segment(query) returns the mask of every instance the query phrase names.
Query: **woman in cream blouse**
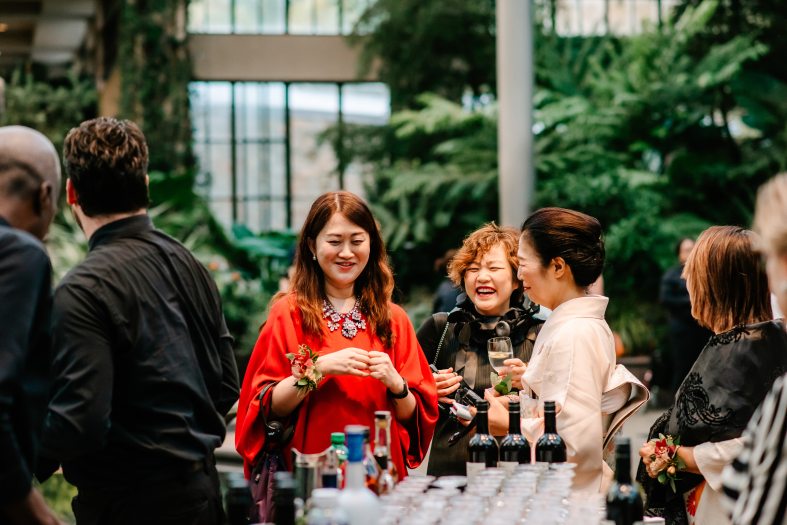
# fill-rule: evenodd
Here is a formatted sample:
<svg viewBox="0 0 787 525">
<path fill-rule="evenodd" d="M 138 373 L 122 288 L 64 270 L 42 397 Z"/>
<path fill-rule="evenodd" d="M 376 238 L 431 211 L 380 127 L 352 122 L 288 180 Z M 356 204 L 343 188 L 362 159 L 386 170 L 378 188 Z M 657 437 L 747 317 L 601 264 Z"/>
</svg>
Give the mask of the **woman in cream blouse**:
<svg viewBox="0 0 787 525">
<path fill-rule="evenodd" d="M 532 214 L 523 224 L 518 253 L 518 276 L 531 300 L 552 310 L 536 341 L 531 359 L 525 371 L 511 371 L 516 385 L 520 376 L 523 389 L 528 387 L 539 399 L 556 401 L 561 408 L 557 416 L 557 430 L 566 443 L 568 461 L 576 464 L 574 490 L 593 494 L 605 491 L 613 473 L 603 460 L 602 454 L 612 415 L 628 405 L 627 416 L 632 414 L 645 400 L 647 393 L 638 381 L 620 366 L 616 369 L 615 345 L 612 333 L 604 318 L 608 298 L 598 295 L 589 295 L 587 289 L 600 275 L 604 264 L 605 252 L 600 223 L 594 218 L 576 211 L 559 208 L 543 208 Z M 628 402 L 633 385 L 644 394 L 632 404 Z M 620 426 L 618 417 L 615 429 Z"/>
</svg>

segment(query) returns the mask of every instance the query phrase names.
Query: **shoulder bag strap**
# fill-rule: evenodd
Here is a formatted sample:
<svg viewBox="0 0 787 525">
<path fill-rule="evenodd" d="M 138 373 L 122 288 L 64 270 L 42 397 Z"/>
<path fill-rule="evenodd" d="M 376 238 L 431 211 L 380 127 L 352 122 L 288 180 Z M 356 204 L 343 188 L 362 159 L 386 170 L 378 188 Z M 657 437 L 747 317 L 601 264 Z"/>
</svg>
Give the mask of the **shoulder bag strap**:
<svg viewBox="0 0 787 525">
<path fill-rule="evenodd" d="M 444 312 L 440 312 L 433 315 L 437 326 L 440 321 L 444 324 L 444 326 L 436 351 L 432 364 L 436 366 L 437 360 L 446 336 L 448 330 L 449 324 L 447 321 L 448 314 Z"/>
</svg>

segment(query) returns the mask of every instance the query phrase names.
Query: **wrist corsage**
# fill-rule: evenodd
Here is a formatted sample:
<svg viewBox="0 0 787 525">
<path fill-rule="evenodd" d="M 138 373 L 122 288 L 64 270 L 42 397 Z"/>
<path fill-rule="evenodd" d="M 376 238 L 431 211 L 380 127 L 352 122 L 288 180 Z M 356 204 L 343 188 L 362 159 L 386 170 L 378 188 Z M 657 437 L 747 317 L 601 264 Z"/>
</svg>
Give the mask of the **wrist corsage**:
<svg viewBox="0 0 787 525">
<path fill-rule="evenodd" d="M 670 435 L 659 434 L 659 438 L 650 440 L 646 444 L 649 449 L 649 456 L 650 462 L 647 466 L 648 473 L 660 483 L 664 485 L 669 484 L 673 491 L 676 492 L 675 482 L 677 479 L 677 473 L 685 468 L 685 463 L 678 455 L 678 451 L 680 447 L 679 438 L 675 438 Z"/>
<path fill-rule="evenodd" d="M 499 394 L 504 396 L 509 394 L 512 390 L 512 382 L 510 376 L 505 376 L 504 378 L 500 378 L 500 376 L 493 371 L 490 374 L 490 381 L 494 388 Z"/>
<path fill-rule="evenodd" d="M 302 344 L 298 346 L 298 354 L 288 353 L 285 355 L 291 364 L 292 375 L 297 379 L 295 385 L 298 390 L 307 393 L 316 389 L 318 384 L 322 378 L 322 375 L 316 366 L 319 355 L 313 352 L 308 345 Z"/>
</svg>

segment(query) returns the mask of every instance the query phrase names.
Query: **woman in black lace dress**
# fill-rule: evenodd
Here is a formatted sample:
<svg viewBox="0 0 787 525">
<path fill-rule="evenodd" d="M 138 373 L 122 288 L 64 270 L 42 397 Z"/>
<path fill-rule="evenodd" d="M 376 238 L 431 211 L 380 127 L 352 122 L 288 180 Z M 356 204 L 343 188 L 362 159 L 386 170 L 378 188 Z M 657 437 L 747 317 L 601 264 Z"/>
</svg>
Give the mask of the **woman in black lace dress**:
<svg viewBox="0 0 787 525">
<path fill-rule="evenodd" d="M 431 475 L 464 475 L 467 461 L 467 443 L 473 433 L 465 434 L 449 447 L 449 438 L 466 428 L 448 413 L 461 381 L 482 398 L 486 389 L 492 387 L 491 376 L 492 369 L 487 355 L 487 342 L 491 337 L 506 336 L 511 338 L 515 359 L 506 361 L 506 366 L 519 368 L 518 373 L 512 369 L 513 385 L 517 386 L 525 363 L 529 360 L 537 332 L 544 320 L 532 317 L 539 307 L 525 308 L 520 284 L 516 277 L 517 262 L 518 232 L 512 228 L 499 227 L 492 222 L 469 235 L 448 266 L 449 277 L 463 292 L 457 301 L 457 307 L 449 313 L 437 313 L 426 320 L 417 332 L 417 337 L 428 362 L 435 365 L 439 372 L 434 374 L 440 398 L 439 418 L 432 443 L 427 472 Z M 490 429 L 493 434 L 505 435 L 508 425 L 508 414 L 490 411 Z"/>
<path fill-rule="evenodd" d="M 646 505 L 650 514 L 663 516 L 668 524 L 724 525 L 730 521 L 721 502 L 721 477 L 723 469 L 738 455 L 742 446 L 741 435 L 753 413 L 777 378 L 787 370 L 787 335 L 780 321 L 773 321 L 767 279 L 758 255 L 753 248 L 755 233 L 738 227 L 714 226 L 703 232 L 689 258 L 684 271 L 692 306 L 692 316 L 714 333 L 678 390 L 673 405 L 652 425 L 649 438 L 664 434 L 680 438 L 679 456 L 686 464 L 685 470 L 678 473 L 677 492 L 655 480 L 655 473 L 649 471 L 650 451 L 643 446 L 639 475 L 647 494 Z"/>
</svg>

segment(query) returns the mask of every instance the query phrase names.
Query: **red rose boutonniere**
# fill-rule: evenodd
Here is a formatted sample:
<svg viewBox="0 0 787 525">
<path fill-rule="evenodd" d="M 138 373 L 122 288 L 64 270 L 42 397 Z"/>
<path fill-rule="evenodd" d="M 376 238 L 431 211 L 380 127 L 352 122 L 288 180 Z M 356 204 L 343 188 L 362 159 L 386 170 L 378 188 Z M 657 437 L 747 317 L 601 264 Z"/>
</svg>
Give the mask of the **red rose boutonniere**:
<svg viewBox="0 0 787 525">
<path fill-rule="evenodd" d="M 659 434 L 659 438 L 650 440 L 645 444 L 648 448 L 650 462 L 647 466 L 648 473 L 651 477 L 655 478 L 663 485 L 669 484 L 673 491 L 676 492 L 675 482 L 678 472 L 685 468 L 685 463 L 677 454 L 679 447 L 680 449 L 679 438 L 668 435 Z"/>
</svg>

